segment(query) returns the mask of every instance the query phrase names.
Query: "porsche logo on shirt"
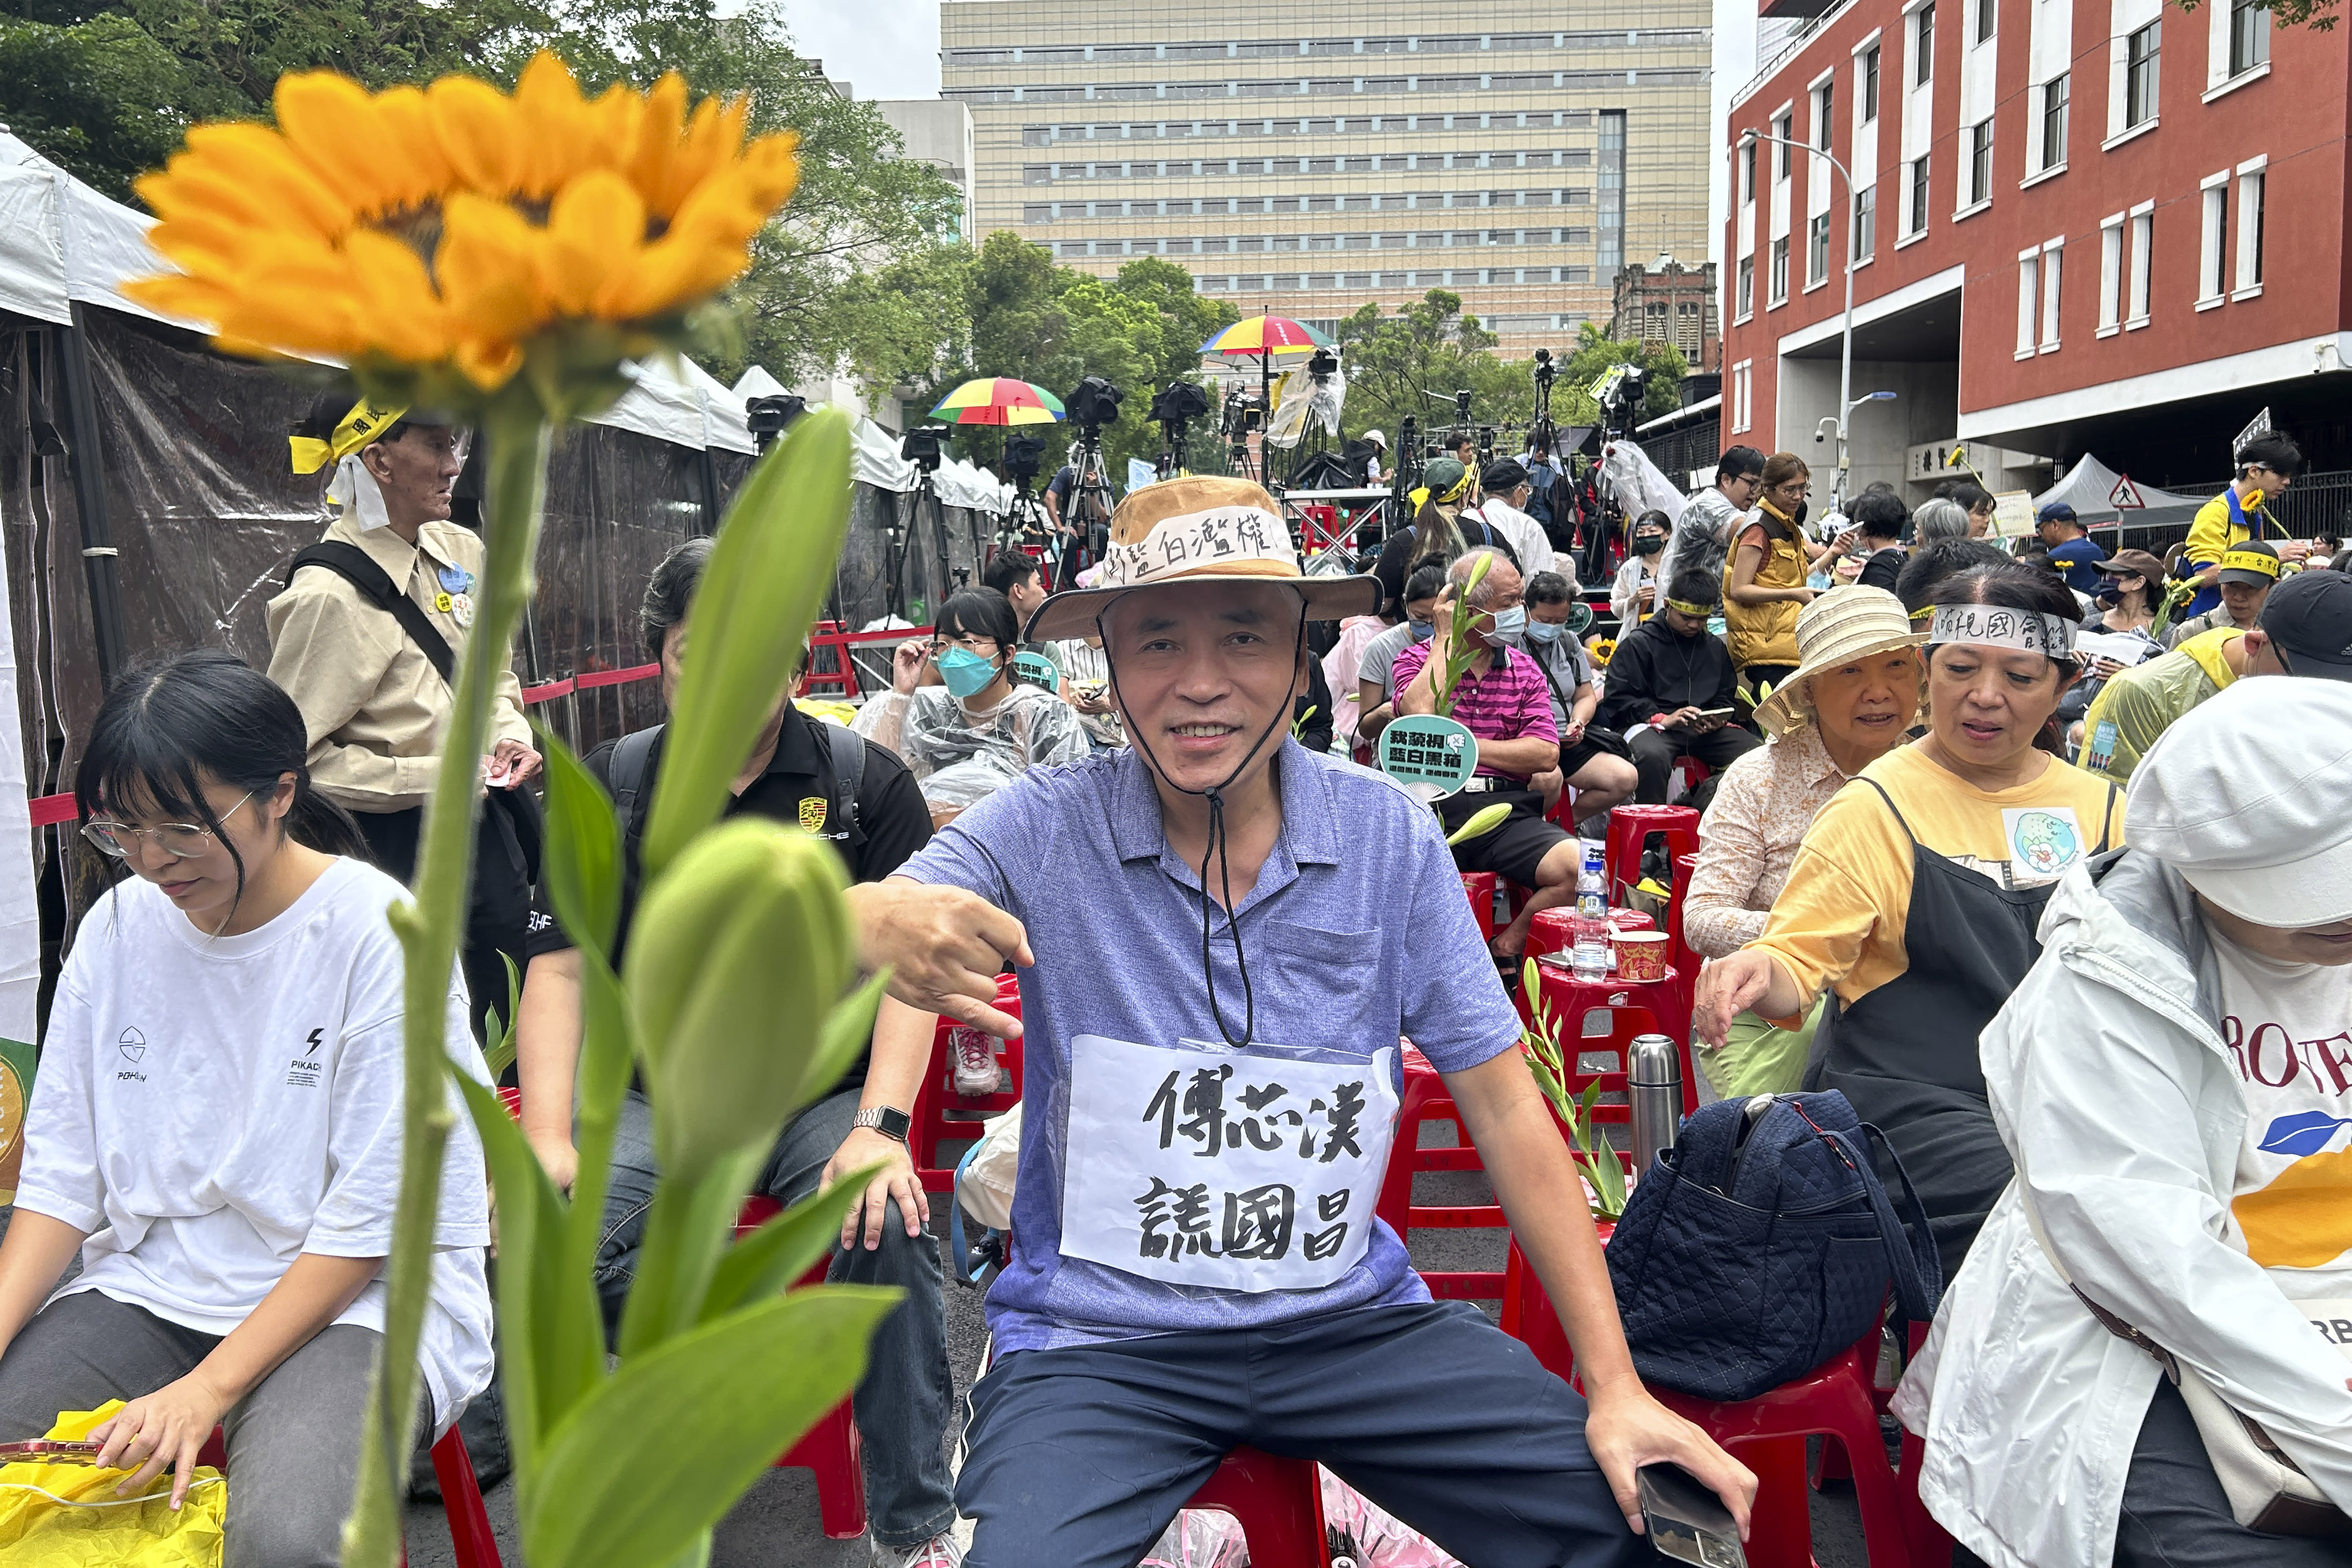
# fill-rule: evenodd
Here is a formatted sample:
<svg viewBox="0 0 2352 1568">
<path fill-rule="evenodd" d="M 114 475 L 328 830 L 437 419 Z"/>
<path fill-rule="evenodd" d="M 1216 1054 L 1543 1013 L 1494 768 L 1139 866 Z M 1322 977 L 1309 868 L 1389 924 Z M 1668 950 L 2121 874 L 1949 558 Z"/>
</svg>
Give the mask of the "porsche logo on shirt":
<svg viewBox="0 0 2352 1568">
<path fill-rule="evenodd" d="M 804 797 L 798 803 L 797 815 L 798 826 L 804 831 L 814 834 L 823 832 L 827 816 L 827 801 L 822 797 Z"/>
</svg>

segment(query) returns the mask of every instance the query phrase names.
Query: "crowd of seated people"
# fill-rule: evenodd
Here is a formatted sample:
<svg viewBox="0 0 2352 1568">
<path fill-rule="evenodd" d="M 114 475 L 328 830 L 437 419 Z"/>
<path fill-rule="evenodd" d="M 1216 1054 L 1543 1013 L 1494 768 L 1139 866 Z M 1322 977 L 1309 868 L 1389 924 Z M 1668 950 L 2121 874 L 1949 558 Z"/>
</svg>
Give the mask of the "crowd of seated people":
<svg viewBox="0 0 2352 1568">
<path fill-rule="evenodd" d="M 1017 559 L 949 598 L 846 731 L 777 697 L 726 805 L 824 832 L 848 867 L 864 956 L 895 975 L 865 1056 L 777 1140 L 759 1189 L 787 1202 L 866 1167 L 830 1276 L 903 1289 L 855 1395 L 879 1563 L 1130 1565 L 1236 1444 L 1315 1458 L 1468 1563 L 1645 1563 L 1634 1471 L 1678 1462 L 1746 1521 L 1756 1479 L 1635 1376 L 1580 1183 L 1521 1059 L 1508 976 L 1536 914 L 1573 896 L 1585 831 L 1622 800 L 1664 801 L 1680 757 L 1708 769 L 1684 929 L 1697 953 L 1693 1060 L 1721 1098 L 1835 1089 L 1884 1133 L 1924 1205 L 1948 1292 L 1894 1408 L 1925 1441 L 1919 1495 L 1971 1561 L 2014 1568 L 2341 1563 L 2341 1541 L 2277 1533 L 2225 1492 L 2200 1423 L 2212 1401 L 2253 1421 L 2330 1504 L 2352 1504 L 2352 577 L 2278 548 L 2259 604 L 2230 604 L 2261 542 L 2227 541 L 2208 569 L 2225 616 L 2171 653 L 2114 670 L 2081 656 L 2076 568 L 2093 569 L 2108 635 L 2147 634 L 2165 568 L 2140 551 L 2021 563 L 1973 531 L 1969 493 L 1919 508 L 1865 493 L 1843 554 L 1869 584 L 1802 585 L 1834 548 L 1806 536 L 1801 462 L 1726 456 L 1722 563 L 1633 581 L 1635 617 L 1600 671 L 1571 633 L 1576 583 L 1512 560 L 1515 475 L 1441 469 L 1394 578 L 1303 576 L 1268 496 L 1245 479 L 1181 479 L 1136 491 L 1112 519 L 1115 543 L 1227 527 L 1240 569 L 1155 568 L 1168 552 L 1118 552 L 1092 585 L 1054 593 Z M 180 1468 L 217 1423 L 250 1481 L 231 1492 L 228 1562 L 241 1568 L 332 1561 L 352 1489 L 392 1215 L 401 989 L 366 840 L 311 787 L 301 710 L 234 658 L 199 653 L 142 668 L 110 690 L 79 767 L 90 842 L 126 870 L 69 956 L 29 1118 L 24 1182 L 0 1257 L 0 1437 L 114 1395 L 131 1401 L 100 1436 L 126 1468 Z M 945 1011 L 966 1016 L 1007 969 L 1021 979 L 1033 1132 L 1021 1147 L 1013 1260 L 988 1297 L 995 1361 L 973 1390 L 961 1472 L 945 1462 L 952 1389 L 931 1205 L 886 1113 L 909 1110 Z M 1574 1342 L 1576 1390 L 1465 1304 L 1435 1302 L 1372 1207 L 1394 1138 L 1402 1035 L 1443 1078 L 1524 1255 Z M 481 1155 L 461 1117 L 444 1184 L 419 1433 L 444 1430 L 491 1380 Z M 581 1003 L 578 955 L 541 910 L 517 1026 L 524 1131 L 551 1178 L 569 1184 Z M 157 1001 L 251 1100 L 201 1129 L 143 1106 L 116 1043 Z M 1444 704 L 1480 742 L 1473 785 L 1433 811 L 1346 752 Z M 608 1316 L 626 1295 L 654 1163 L 644 1094 L 626 1100 L 597 1264 Z M 306 1100 L 241 1024 L 254 1010 L 345 1018 L 325 1092 Z M 1241 1136 L 1241 1106 L 1311 1102 L 1318 1209 L 1280 1218 L 1244 1201 L 1293 1181 L 1300 1152 Z M 646 587 L 645 635 L 674 690 L 709 541 L 675 551 Z M 658 725 L 585 759 L 617 798 L 659 764 Z M 1483 942 L 1459 878 L 1484 869 L 1520 888 L 1518 918 Z M 449 998 L 457 1068 L 480 1078 L 462 985 Z M 2100 679 L 2074 763 L 2066 700 Z M 1505 820 L 1448 850 L 1445 835 L 1496 804 Z M 1213 1218 L 1159 1172 L 1210 1180 Z M 1637 518 L 1675 561 L 1686 529 Z M 619 941 L 637 897 L 632 829 Z"/>
</svg>

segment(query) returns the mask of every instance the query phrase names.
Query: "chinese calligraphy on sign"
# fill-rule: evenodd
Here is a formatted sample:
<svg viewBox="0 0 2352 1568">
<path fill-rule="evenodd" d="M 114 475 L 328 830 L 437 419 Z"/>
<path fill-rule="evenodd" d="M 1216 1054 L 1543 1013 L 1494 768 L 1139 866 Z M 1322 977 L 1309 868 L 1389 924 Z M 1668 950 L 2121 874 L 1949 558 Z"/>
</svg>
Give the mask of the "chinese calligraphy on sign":
<svg viewBox="0 0 2352 1568">
<path fill-rule="evenodd" d="M 1361 1259 L 1369 1240 L 1397 1113 L 1392 1049 L 1339 1061 L 1153 1047 L 1083 1035 L 1074 1038 L 1062 1251 L 1126 1271 L 1177 1283 L 1235 1289 L 1307 1289 L 1328 1283 Z"/>
</svg>

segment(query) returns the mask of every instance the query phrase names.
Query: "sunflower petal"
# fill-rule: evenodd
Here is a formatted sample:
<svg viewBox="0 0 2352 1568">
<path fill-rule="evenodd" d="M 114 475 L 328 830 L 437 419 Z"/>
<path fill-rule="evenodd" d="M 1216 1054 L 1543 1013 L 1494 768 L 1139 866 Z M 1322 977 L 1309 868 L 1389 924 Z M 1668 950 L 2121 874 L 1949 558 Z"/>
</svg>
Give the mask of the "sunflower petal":
<svg viewBox="0 0 2352 1568">
<path fill-rule="evenodd" d="M 514 191 L 518 181 L 513 102 L 487 82 L 452 75 L 435 81 L 425 93 L 437 143 L 458 178 L 477 195 L 500 199 Z"/>
<path fill-rule="evenodd" d="M 401 178 L 402 147 L 392 136 L 371 95 L 354 80 L 329 69 L 287 73 L 279 78 L 273 96 L 277 121 L 286 141 L 322 176 L 332 179 L 358 210 L 370 213 L 394 204 L 404 181 Z"/>
<path fill-rule="evenodd" d="M 498 391 L 520 369 L 524 357 L 520 347 L 511 341 L 461 342 L 456 348 L 454 358 L 460 372 L 485 394 Z"/>
<path fill-rule="evenodd" d="M 627 268 L 645 246 L 646 216 L 642 200 L 625 178 L 611 170 L 595 170 L 576 178 L 556 195 L 540 258 L 541 282 L 562 313 L 588 315 L 606 279 Z"/>
<path fill-rule="evenodd" d="M 532 58 L 520 78 L 513 100 L 517 141 L 515 171 L 516 189 L 534 199 L 551 196 L 579 166 L 582 156 L 593 152 L 592 118 L 575 80 L 559 58 L 543 49 Z"/>
<path fill-rule="evenodd" d="M 457 336 L 519 340 L 544 323 L 554 313 L 539 283 L 536 256 L 542 236 L 510 206 L 462 192 L 450 199 L 435 268 Z"/>
<path fill-rule="evenodd" d="M 446 310 L 420 258 L 406 244 L 370 231 L 354 232 L 345 245 L 355 297 L 361 301 L 383 352 L 394 359 L 412 364 L 433 363 L 447 357 L 451 346 L 445 321 Z"/>
<path fill-rule="evenodd" d="M 439 196 L 454 186 L 457 175 L 435 132 L 431 109 L 424 90 L 412 86 L 397 86 L 376 97 L 374 106 L 384 126 L 387 150 L 396 150 L 404 180 L 398 199 L 412 205 Z"/>
<path fill-rule="evenodd" d="M 187 132 L 188 146 L 205 174 L 215 174 L 245 187 L 255 200 L 285 205 L 278 221 L 281 227 L 299 218 L 320 235 L 335 235 L 348 226 L 352 217 L 352 205 L 321 179 L 276 130 L 255 124 L 236 122 L 197 125 Z"/>
</svg>

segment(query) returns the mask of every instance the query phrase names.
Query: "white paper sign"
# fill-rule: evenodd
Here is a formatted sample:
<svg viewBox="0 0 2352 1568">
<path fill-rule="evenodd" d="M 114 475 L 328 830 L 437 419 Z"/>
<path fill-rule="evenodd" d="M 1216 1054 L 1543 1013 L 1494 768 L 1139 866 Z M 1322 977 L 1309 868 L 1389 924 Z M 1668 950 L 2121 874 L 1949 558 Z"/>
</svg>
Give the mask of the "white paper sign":
<svg viewBox="0 0 2352 1568">
<path fill-rule="evenodd" d="M 2137 664 L 2163 650 L 2143 637 L 2122 634 L 2079 632 L 2074 645 L 2077 653 L 2094 658 L 2105 658 L 2128 667 Z"/>
<path fill-rule="evenodd" d="M 1342 1062 L 1145 1046 L 1083 1034 L 1073 1038 L 1062 1223 L 1062 1254 L 1167 1283 L 1244 1291 L 1317 1289 L 1332 1283 L 1360 1261 L 1368 1247 L 1401 1104 L 1393 1087 L 1395 1047 Z"/>
</svg>

